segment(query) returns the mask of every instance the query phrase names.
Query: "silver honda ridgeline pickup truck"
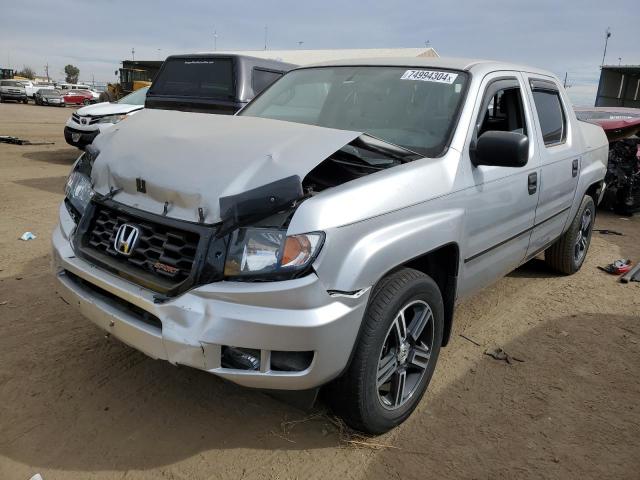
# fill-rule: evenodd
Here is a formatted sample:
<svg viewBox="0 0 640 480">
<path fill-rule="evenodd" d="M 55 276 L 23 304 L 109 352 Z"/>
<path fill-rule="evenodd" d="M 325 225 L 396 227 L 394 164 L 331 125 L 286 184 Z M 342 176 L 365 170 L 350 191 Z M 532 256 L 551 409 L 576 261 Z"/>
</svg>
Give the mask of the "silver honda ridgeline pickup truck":
<svg viewBox="0 0 640 480">
<path fill-rule="evenodd" d="M 602 193 L 609 145 L 601 127 L 578 121 L 558 78 L 539 69 L 486 61 L 404 58 L 336 62 L 293 70 L 281 78 L 234 117 L 147 109 L 100 135 L 74 165 L 53 237 L 53 263 L 65 299 L 106 332 L 152 357 L 204 370 L 242 385 L 267 389 L 315 391 L 324 384 L 333 407 L 352 427 L 372 434 L 386 431 L 406 419 L 419 402 L 433 374 L 440 350 L 450 340 L 455 304 L 541 253 L 550 267 L 565 275 L 579 271 L 589 247 L 597 202 Z"/>
</svg>

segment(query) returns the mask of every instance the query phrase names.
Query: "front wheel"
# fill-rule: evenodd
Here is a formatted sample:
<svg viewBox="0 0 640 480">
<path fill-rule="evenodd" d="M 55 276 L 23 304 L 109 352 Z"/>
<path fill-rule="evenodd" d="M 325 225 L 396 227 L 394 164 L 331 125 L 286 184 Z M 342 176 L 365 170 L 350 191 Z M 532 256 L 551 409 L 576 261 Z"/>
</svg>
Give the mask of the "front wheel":
<svg viewBox="0 0 640 480">
<path fill-rule="evenodd" d="M 330 394 L 329 401 L 336 412 L 353 428 L 371 434 L 383 433 L 400 424 L 409 416 L 419 403 L 432 377 L 442 341 L 444 317 L 442 296 L 436 283 L 428 276 L 416 270 L 403 268 L 384 278 L 375 289 L 364 316 L 360 335 L 350 366 L 344 375 L 336 381 Z"/>
<path fill-rule="evenodd" d="M 580 207 L 569 228 L 555 243 L 545 251 L 545 260 L 547 264 L 556 270 L 567 275 L 575 273 L 579 270 L 584 262 L 590 244 L 595 218 L 595 204 L 591 196 L 586 195 L 582 201 Z"/>
</svg>

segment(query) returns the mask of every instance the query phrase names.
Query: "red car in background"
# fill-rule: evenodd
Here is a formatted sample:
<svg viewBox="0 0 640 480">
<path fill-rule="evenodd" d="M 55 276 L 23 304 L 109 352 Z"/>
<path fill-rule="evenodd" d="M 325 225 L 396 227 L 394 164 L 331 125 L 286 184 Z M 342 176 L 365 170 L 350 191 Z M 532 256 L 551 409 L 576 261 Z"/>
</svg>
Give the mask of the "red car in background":
<svg viewBox="0 0 640 480">
<path fill-rule="evenodd" d="M 80 104 L 87 105 L 95 103 L 93 96 L 90 91 L 86 90 L 69 90 L 62 95 L 66 104 Z"/>
</svg>

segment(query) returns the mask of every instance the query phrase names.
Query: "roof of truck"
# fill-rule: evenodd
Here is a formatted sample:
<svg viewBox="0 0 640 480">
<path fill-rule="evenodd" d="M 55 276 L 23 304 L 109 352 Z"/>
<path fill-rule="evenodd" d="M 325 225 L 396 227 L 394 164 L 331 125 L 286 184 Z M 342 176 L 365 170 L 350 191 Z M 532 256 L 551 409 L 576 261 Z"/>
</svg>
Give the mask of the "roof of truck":
<svg viewBox="0 0 640 480">
<path fill-rule="evenodd" d="M 309 65 L 310 67 L 325 66 L 385 66 L 418 67 L 437 68 L 458 70 L 476 72 L 480 73 L 501 70 L 507 70 L 524 71 L 554 77 L 552 73 L 538 68 L 505 62 L 490 60 L 447 57 L 391 57 L 387 58 L 363 58 L 339 60 L 319 63 Z"/>
<path fill-rule="evenodd" d="M 214 53 L 206 53 L 181 54 L 171 55 L 167 57 L 165 61 L 171 59 L 192 59 L 196 60 L 198 59 L 231 58 L 236 58 L 241 62 L 247 62 L 256 65 L 268 67 L 271 66 L 280 70 L 286 69 L 287 70 L 297 67 L 297 65 L 273 59 L 266 59 L 243 54 L 218 52 Z"/>
</svg>

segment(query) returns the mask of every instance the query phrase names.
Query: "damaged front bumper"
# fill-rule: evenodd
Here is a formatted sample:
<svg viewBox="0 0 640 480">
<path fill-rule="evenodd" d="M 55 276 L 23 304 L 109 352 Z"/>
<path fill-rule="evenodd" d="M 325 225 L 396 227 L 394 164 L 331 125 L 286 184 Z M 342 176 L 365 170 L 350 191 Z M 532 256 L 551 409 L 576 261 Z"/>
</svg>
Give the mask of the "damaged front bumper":
<svg viewBox="0 0 640 480">
<path fill-rule="evenodd" d="M 162 303 L 155 303 L 153 292 L 103 270 L 76 256 L 68 237 L 75 226 L 65 207 L 60 205 L 60 222 L 53 234 L 53 269 L 62 286 L 61 295 L 69 304 L 78 308 L 81 313 L 110 334 L 151 357 L 204 370 L 245 386 L 270 389 L 303 390 L 319 386 L 338 376 L 347 365 L 367 303 L 369 291 L 357 298 L 330 295 L 315 274 L 292 280 L 260 283 L 222 281 L 198 287 Z M 224 359 L 230 348 L 234 351 L 250 352 L 258 361 L 252 368 L 229 368 Z M 282 368 L 282 364 L 299 366 Z"/>
</svg>

